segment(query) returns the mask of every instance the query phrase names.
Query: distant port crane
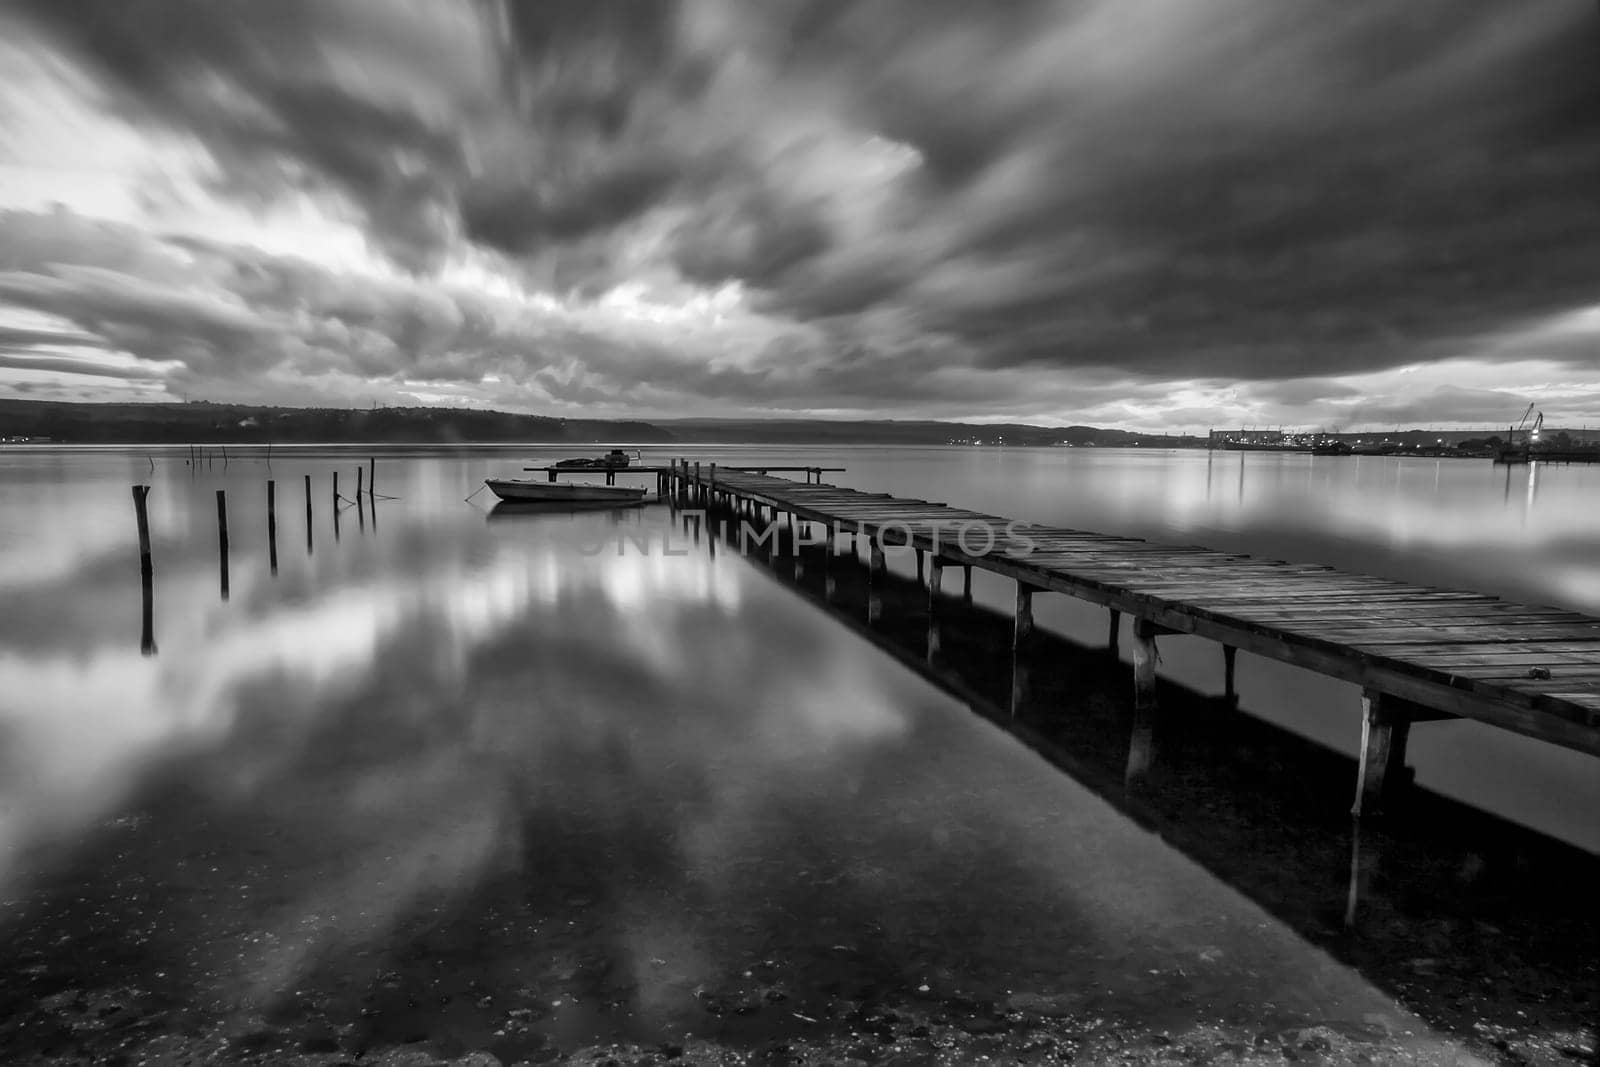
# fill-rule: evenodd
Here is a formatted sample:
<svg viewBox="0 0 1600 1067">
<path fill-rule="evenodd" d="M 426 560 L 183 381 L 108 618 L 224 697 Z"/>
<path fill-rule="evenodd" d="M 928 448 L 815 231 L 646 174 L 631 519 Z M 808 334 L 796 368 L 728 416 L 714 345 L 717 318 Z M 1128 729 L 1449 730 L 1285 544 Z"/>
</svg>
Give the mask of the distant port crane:
<svg viewBox="0 0 1600 1067">
<path fill-rule="evenodd" d="M 1531 428 L 1528 427 L 1529 417 L 1535 415 L 1536 402 L 1531 402 L 1518 424 L 1509 431 L 1509 439 L 1508 444 L 1515 444 L 1518 434 L 1522 434 L 1525 442 L 1530 444 L 1538 442 L 1544 419 L 1542 411 L 1538 412 Z"/>
</svg>

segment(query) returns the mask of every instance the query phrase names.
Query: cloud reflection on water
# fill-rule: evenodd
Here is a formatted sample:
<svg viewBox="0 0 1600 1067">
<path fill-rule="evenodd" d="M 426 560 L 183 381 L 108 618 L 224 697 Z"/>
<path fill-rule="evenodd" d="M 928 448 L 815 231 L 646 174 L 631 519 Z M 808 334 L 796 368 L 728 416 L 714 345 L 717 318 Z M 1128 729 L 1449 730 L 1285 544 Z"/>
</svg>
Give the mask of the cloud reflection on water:
<svg viewBox="0 0 1600 1067">
<path fill-rule="evenodd" d="M 420 569 L 338 584 L 304 600 L 246 596 L 234 611 L 217 611 L 208 574 L 194 573 L 164 588 L 162 655 L 152 659 L 123 643 L 77 648 L 67 633 L 51 653 L 0 653 L 0 709 L 11 762 L 28 773 L 7 775 L 0 815 L 0 879 L 14 893 L 31 872 L 24 855 L 32 844 L 72 840 L 128 800 L 152 774 L 179 773 L 221 810 L 240 807 L 289 823 L 316 821 L 316 836 L 345 842 L 332 856 L 305 849 L 291 899 L 261 915 L 266 930 L 237 972 L 248 1003 L 283 989 L 320 954 L 370 941 L 423 900 L 472 887 L 485 868 L 517 862 L 519 810 L 530 804 L 570 808 L 574 797 L 546 793 L 550 782 L 573 786 L 585 805 L 607 805 L 569 777 L 582 761 L 640 741 L 629 759 L 677 769 L 708 794 L 677 835 L 689 873 L 715 874 L 729 828 L 789 765 L 807 780 L 843 749 L 896 735 L 906 725 L 895 701 L 865 665 L 817 670 L 832 650 L 817 633 L 795 639 L 759 618 L 734 626 L 744 595 L 731 569 L 699 558 L 580 556 L 567 534 L 532 543 L 503 543 L 471 562 L 441 534 Z M 806 655 L 772 658 L 765 653 L 785 638 Z M 658 719 L 643 741 L 636 736 L 641 715 Z"/>
<path fill-rule="evenodd" d="M 1358 979 L 1099 801 L 732 556 L 582 553 L 580 546 L 614 530 L 605 516 L 488 526 L 442 491 L 453 511 L 422 501 L 386 513 L 381 537 L 349 537 L 270 582 L 260 553 L 240 553 L 234 600 L 217 603 L 212 545 L 203 530 L 161 564 L 160 656 L 141 658 L 130 633 L 89 641 L 66 620 L 43 646 L 0 652 L 0 714 L 11 759 L 35 773 L 8 778 L 1 821 L 6 895 L 43 909 L 52 870 L 106 868 L 121 884 L 153 885 L 171 941 L 135 944 L 133 923 L 108 935 L 137 946 L 130 965 L 180 975 L 188 998 L 246 1018 L 305 988 L 354 999 L 390 970 L 466 995 L 464 974 L 498 989 L 577 989 L 581 1000 L 623 996 L 644 1031 L 700 1009 L 693 990 L 753 960 L 782 955 L 819 984 L 842 943 L 853 953 L 851 978 L 889 989 L 1066 989 L 1092 1009 L 1190 1023 L 1202 1012 L 1262 1002 L 1353 1019 L 1388 1006 Z M 602 958 L 610 968 L 603 992 L 585 989 L 564 960 Z M 99 575 L 52 591 L 66 600 L 93 597 Z M 110 891 L 95 905 L 118 915 L 129 905 Z"/>
</svg>

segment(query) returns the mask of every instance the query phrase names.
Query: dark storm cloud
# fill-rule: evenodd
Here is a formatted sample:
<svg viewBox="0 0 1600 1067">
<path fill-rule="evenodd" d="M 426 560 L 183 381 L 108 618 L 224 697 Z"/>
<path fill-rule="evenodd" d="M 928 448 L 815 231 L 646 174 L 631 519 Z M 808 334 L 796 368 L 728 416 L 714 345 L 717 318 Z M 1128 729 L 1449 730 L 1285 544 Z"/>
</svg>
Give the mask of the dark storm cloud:
<svg viewBox="0 0 1600 1067">
<path fill-rule="evenodd" d="M 465 302 L 410 318 L 344 284 L 343 305 L 308 296 L 286 268 L 227 268 L 246 299 L 320 308 L 297 337 L 316 357 L 232 339 L 261 356 L 377 376 L 462 380 L 487 370 L 581 394 L 614 386 L 637 401 L 669 404 L 670 385 L 732 402 L 837 407 L 973 399 L 976 368 L 1013 383 L 1015 370 L 1110 368 L 1142 380 L 1315 378 L 1457 356 L 1507 326 L 1600 303 L 1600 16 L 1589 0 L 1527 0 L 1514 6 L 1437 0 L 1307 7 L 1268 0 L 1161 0 L 671 3 L 588 0 L 438 3 L 30 0 L 21 6 L 61 50 L 94 71 L 127 117 L 193 134 L 220 164 L 223 189 L 267 200 L 289 189 L 332 190 L 360 210 L 372 244 L 409 269 L 428 271 L 467 244 L 501 255 L 536 284 L 590 298 L 639 273 L 713 286 L 736 280 L 773 328 L 823 339 L 790 349 L 764 338 L 739 368 L 658 357 L 659 346 L 601 343 L 575 326 L 513 338 Z M 131 297 L 93 333 L 143 354 Z M 1592 369 L 1600 355 L 1585 343 L 1545 345 L 1547 357 Z M 72 319 L 35 278 L 9 297 Z M 209 348 L 224 338 L 167 307 L 161 312 Z"/>
<path fill-rule="evenodd" d="M 101 344 L 100 339 L 88 334 L 53 330 L 26 329 L 0 326 L 0 351 L 28 351 L 37 347 L 64 346 L 97 346 Z"/>
<path fill-rule="evenodd" d="M 91 359 L 8 354 L 4 345 L 0 343 L 0 370 L 35 370 L 77 374 L 133 381 L 159 381 L 161 376 L 143 369 L 112 366 Z"/>
<path fill-rule="evenodd" d="M 363 67 L 364 57 L 389 66 L 413 64 L 408 72 L 420 87 L 439 77 L 448 96 L 457 79 L 441 65 L 452 58 L 467 63 L 476 57 L 418 47 L 369 4 L 329 5 L 303 0 L 259 4 L 242 0 L 148 0 L 106 5 L 95 0 L 24 0 L 21 6 L 71 53 L 84 58 L 109 83 L 109 98 L 134 122 L 158 122 L 198 136 L 222 166 L 222 184 L 241 195 L 268 197 L 300 184 L 325 185 L 345 194 L 367 214 L 373 241 L 404 264 L 423 267 L 442 255 L 449 234 L 441 222 L 450 183 L 464 166 L 455 115 L 428 112 L 429 93 L 410 94 L 391 70 L 380 83 Z M 451 102 L 470 107 L 470 93 L 463 92 Z"/>
<path fill-rule="evenodd" d="M 1600 37 L 1592 5 L 1555 2 L 1506 9 L 1442 3 L 1307 9 L 1269 4 L 1129 5 L 1127 9 L 1174 19 L 1183 39 L 1161 40 L 1160 27 L 1117 18 L 1110 4 L 1034 10 L 1009 25 L 974 19 L 893 40 L 894 8 L 856 7 L 816 51 L 867 65 L 854 73 L 865 111 L 924 151 L 939 179 L 923 189 L 924 222 L 910 233 L 871 235 L 898 245 L 934 241 L 949 260 L 1020 265 L 1008 290 L 977 301 L 924 300 L 891 288 L 888 299 L 915 315 L 928 331 L 968 340 L 984 365 L 1108 363 L 1164 375 L 1293 376 L 1327 369 L 1362 370 L 1415 359 L 1419 342 L 1481 331 L 1513 314 L 1554 311 L 1597 300 L 1592 265 L 1600 240 Z M 1031 172 L 992 195 L 984 187 L 985 170 L 1010 162 Z M 1025 63 L 1031 36 L 1062 63 L 1055 71 Z M 939 268 L 906 255 L 917 272 Z"/>
</svg>

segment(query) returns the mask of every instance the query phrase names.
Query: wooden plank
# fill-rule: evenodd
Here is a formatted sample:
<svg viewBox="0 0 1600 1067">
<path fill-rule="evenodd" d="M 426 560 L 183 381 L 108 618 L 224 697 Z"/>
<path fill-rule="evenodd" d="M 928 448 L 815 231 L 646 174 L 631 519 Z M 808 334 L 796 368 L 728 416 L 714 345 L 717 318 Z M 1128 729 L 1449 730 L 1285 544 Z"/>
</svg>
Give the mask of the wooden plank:
<svg viewBox="0 0 1600 1067">
<path fill-rule="evenodd" d="M 1534 624 L 1521 624 L 1510 627 L 1502 624 L 1476 627 L 1436 627 L 1418 626 L 1403 630 L 1377 628 L 1302 628 L 1297 632 L 1312 633 L 1324 639 L 1350 643 L 1352 647 L 1382 649 L 1392 645 L 1406 646 L 1451 643 L 1462 646 L 1509 644 L 1528 644 L 1551 640 L 1578 643 L 1583 633 L 1571 627 L 1545 627 Z M 1586 638 L 1600 654 L 1600 631 Z"/>
</svg>

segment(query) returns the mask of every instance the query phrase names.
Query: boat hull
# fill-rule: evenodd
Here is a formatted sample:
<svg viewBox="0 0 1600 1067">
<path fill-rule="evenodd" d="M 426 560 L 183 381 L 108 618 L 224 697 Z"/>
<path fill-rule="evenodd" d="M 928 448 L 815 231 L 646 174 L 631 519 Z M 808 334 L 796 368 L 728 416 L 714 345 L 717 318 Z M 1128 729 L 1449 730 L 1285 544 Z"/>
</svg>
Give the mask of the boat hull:
<svg viewBox="0 0 1600 1067">
<path fill-rule="evenodd" d="M 581 483 L 537 481 L 520 479 L 488 479 L 485 484 L 503 501 L 519 503 L 580 504 L 623 506 L 642 502 L 647 491 L 645 487 L 609 486 Z"/>
</svg>

